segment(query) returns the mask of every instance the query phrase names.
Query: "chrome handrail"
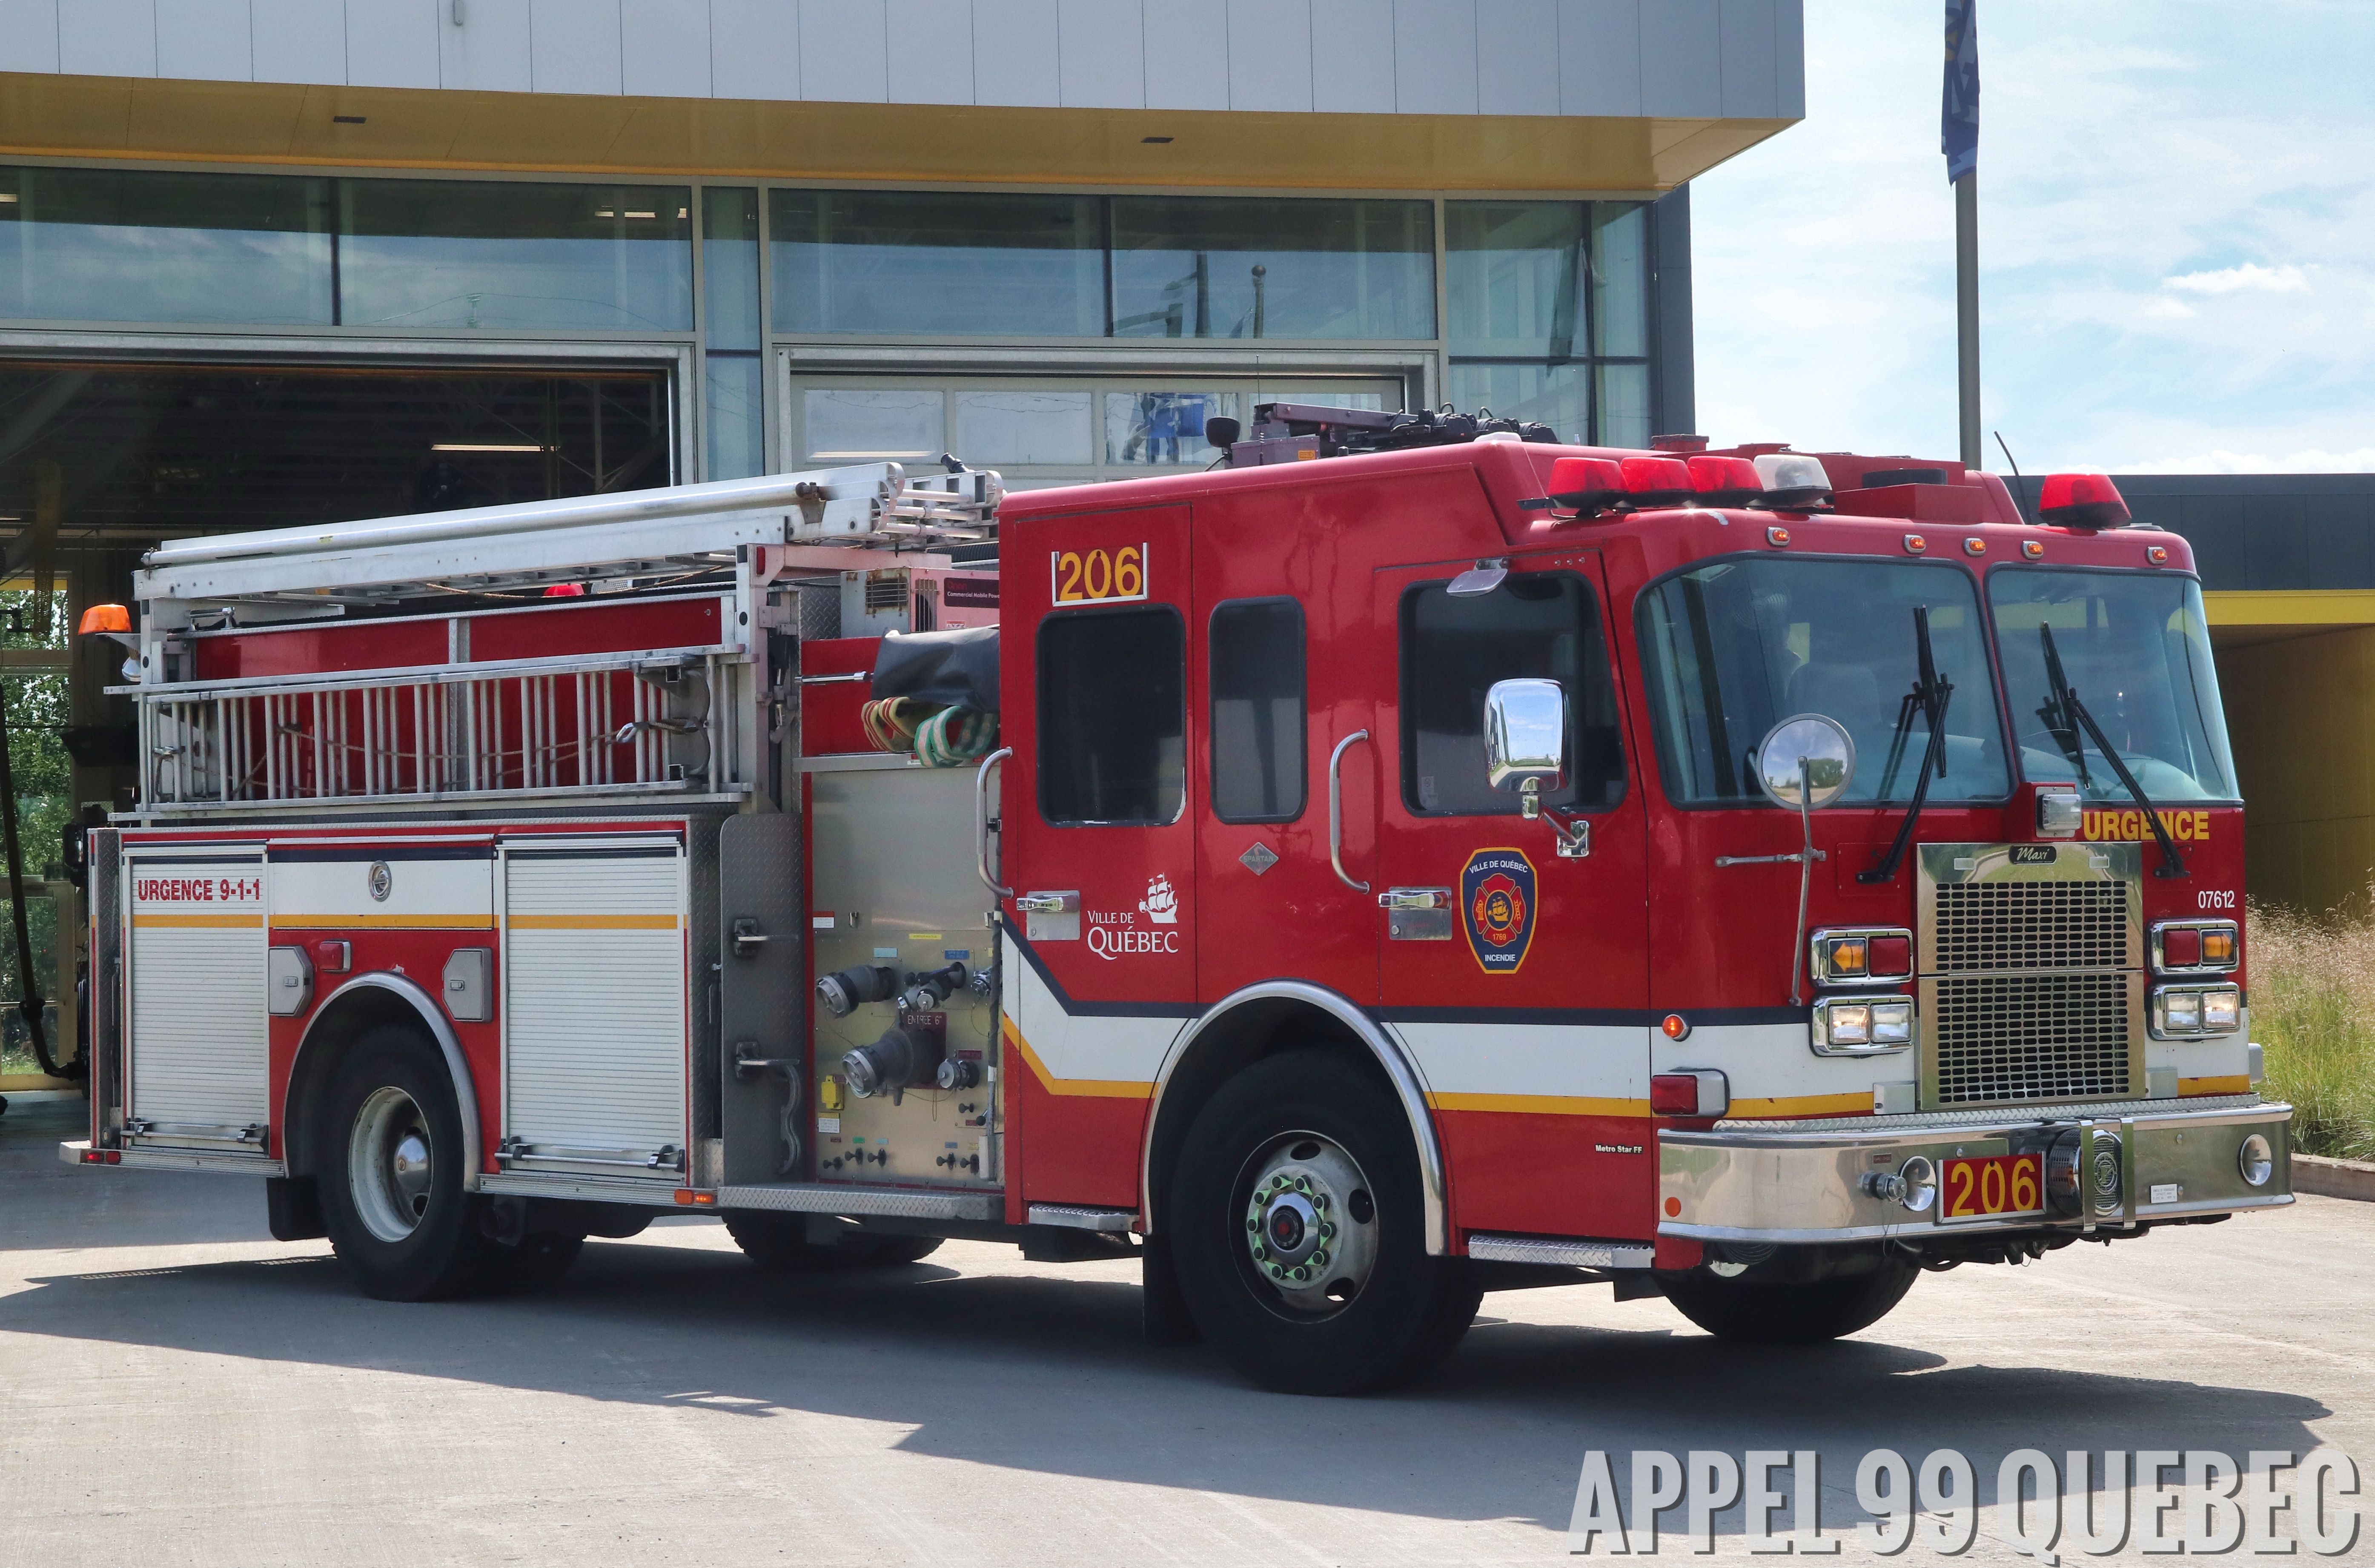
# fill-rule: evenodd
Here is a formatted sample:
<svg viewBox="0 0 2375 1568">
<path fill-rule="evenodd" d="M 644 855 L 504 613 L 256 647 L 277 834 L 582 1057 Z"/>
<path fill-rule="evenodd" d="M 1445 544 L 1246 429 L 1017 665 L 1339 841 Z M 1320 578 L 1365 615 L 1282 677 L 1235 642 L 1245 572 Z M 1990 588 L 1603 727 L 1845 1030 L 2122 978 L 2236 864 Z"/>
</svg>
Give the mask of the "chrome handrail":
<svg viewBox="0 0 2375 1568">
<path fill-rule="evenodd" d="M 1347 749 L 1354 744 L 1370 739 L 1370 731 L 1364 729 L 1350 733 L 1338 742 L 1331 753 L 1328 772 L 1329 797 L 1329 839 L 1331 867 L 1341 882 L 1354 890 L 1365 893 L 1371 890 L 1366 880 L 1356 880 L 1346 872 L 1341 861 L 1341 761 Z"/>
<path fill-rule="evenodd" d="M 990 870 L 988 859 L 988 841 L 990 826 L 987 811 L 988 780 L 991 769 L 1013 755 L 1011 748 L 1000 748 L 984 758 L 977 770 L 975 795 L 975 814 L 976 872 L 986 888 L 1001 899 L 1012 896 L 1012 889 L 999 884 Z"/>
</svg>

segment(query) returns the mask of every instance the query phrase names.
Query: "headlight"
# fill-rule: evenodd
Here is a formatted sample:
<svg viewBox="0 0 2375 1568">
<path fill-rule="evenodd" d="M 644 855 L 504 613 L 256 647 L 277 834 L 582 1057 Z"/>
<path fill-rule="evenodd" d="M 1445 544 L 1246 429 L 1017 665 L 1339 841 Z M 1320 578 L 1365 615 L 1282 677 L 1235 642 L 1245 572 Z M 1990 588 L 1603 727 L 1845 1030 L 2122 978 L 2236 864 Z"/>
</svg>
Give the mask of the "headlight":
<svg viewBox="0 0 2375 1568">
<path fill-rule="evenodd" d="M 1879 996 L 1869 998 L 1827 998 L 1817 1003 L 1813 1011 L 1811 1043 L 1816 1055 L 1872 1055 L 1906 1049 L 1913 1041 L 1913 1001 L 1905 996 Z"/>
<path fill-rule="evenodd" d="M 2239 988 L 2231 984 L 2214 985 L 2166 986 L 2156 988 L 2151 996 L 2151 1032 L 2154 1037 L 2167 1039 L 2200 1038 L 2236 1032 L 2240 1027 L 2242 1005 Z"/>
</svg>

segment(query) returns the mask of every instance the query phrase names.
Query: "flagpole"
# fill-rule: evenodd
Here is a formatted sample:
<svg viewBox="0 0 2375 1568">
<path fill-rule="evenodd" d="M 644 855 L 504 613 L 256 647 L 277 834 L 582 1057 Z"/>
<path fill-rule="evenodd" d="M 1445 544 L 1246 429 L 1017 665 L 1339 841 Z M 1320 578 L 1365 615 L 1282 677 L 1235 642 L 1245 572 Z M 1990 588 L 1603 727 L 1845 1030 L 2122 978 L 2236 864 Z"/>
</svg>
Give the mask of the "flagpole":
<svg viewBox="0 0 2375 1568">
<path fill-rule="evenodd" d="M 1979 336 L 1976 170 L 1955 180 L 1960 461 L 1967 470 L 1982 467 L 1981 421 L 1979 383 Z"/>
</svg>

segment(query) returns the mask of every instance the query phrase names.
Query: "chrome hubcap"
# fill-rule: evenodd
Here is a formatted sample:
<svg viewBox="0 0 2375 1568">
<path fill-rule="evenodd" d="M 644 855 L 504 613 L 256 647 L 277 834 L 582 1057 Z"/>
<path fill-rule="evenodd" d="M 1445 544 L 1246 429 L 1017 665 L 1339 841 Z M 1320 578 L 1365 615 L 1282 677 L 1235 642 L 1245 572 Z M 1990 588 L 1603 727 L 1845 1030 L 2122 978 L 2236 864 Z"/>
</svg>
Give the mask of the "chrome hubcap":
<svg viewBox="0 0 2375 1568">
<path fill-rule="evenodd" d="M 386 1087 L 375 1091 L 359 1109 L 349 1140 L 349 1185 L 360 1218 L 375 1237 L 385 1242 L 402 1242 L 413 1232 L 428 1211 L 433 1181 L 433 1151 L 424 1116 L 414 1101 L 400 1089 Z"/>
<path fill-rule="evenodd" d="M 1358 1164 L 1338 1144 L 1316 1134 L 1299 1131 L 1278 1138 L 1248 1161 L 1252 1175 L 1244 1223 L 1246 1243 L 1256 1275 L 1270 1286 L 1282 1305 L 1297 1313 L 1321 1316 L 1343 1309 L 1365 1289 L 1375 1265 L 1377 1244 L 1377 1213 L 1369 1185 Z"/>
</svg>

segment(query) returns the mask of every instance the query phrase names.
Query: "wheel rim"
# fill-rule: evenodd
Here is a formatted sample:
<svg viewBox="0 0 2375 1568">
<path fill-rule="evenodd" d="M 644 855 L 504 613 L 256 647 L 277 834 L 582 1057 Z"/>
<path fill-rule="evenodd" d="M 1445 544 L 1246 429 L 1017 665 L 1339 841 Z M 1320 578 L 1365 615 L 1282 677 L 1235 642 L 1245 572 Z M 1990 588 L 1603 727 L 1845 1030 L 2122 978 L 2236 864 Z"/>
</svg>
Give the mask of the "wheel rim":
<svg viewBox="0 0 2375 1568">
<path fill-rule="evenodd" d="M 1322 1318 L 1345 1310 L 1365 1290 L 1376 1265 L 1379 1227 L 1372 1188 L 1357 1161 L 1337 1143 L 1317 1133 L 1297 1130 L 1272 1139 L 1249 1159 L 1240 1179 L 1243 1255 L 1259 1293 L 1291 1316 Z"/>
<path fill-rule="evenodd" d="M 349 1140 L 349 1186 L 360 1219 L 374 1236 L 384 1242 L 399 1243 L 411 1235 L 427 1214 L 433 1183 L 433 1149 L 425 1117 L 413 1099 L 399 1088 L 384 1087 L 372 1092 L 358 1112 Z"/>
</svg>

